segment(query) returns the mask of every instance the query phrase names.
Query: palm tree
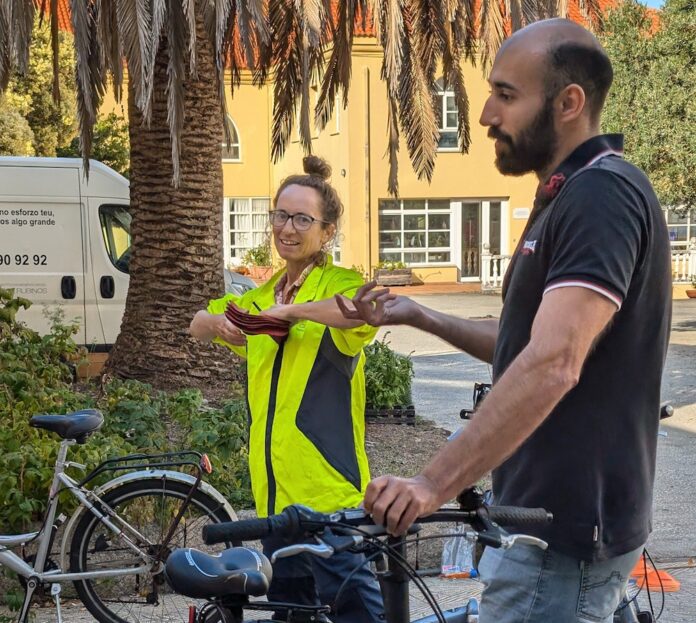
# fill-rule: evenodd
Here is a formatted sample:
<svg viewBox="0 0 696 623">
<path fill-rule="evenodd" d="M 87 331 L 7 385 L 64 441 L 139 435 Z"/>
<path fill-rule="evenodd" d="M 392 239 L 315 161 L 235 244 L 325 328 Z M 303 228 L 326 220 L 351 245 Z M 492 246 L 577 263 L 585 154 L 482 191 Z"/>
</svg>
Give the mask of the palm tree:
<svg viewBox="0 0 696 623">
<path fill-rule="evenodd" d="M 338 96 L 347 100 L 351 76 L 351 50 L 357 24 L 371 23 L 384 52 L 382 71 L 389 101 L 389 191 L 397 193 L 397 152 L 401 132 L 418 177 L 431 178 L 439 135 L 435 112 L 436 74 L 440 66 L 454 93 L 459 111 L 459 141 L 463 153 L 469 148 L 468 100 L 461 66 L 467 61 L 474 62 L 478 53 L 487 68 L 506 33 L 538 18 L 567 13 L 569 0 L 69 0 L 75 37 L 80 139 L 85 162 L 89 155 L 98 108 L 109 82 L 119 98 L 127 66 L 131 153 L 131 204 L 133 237 L 130 286 L 121 331 L 110 357 L 109 368 L 116 375 L 152 381 L 162 386 L 203 384 L 227 377 L 236 367 L 217 350 L 197 344 L 185 330 L 194 312 L 223 290 L 220 209 L 222 198 L 220 146 L 225 111 L 224 70 L 231 71 L 233 91 L 243 68 L 252 69 L 256 84 L 274 81 L 272 152 L 274 159 L 282 157 L 299 109 L 299 138 L 306 151 L 311 151 L 312 120 L 321 129 L 328 123 Z M 51 17 L 54 51 L 57 47 L 58 0 L 0 0 L 0 91 L 5 88 L 12 70 L 26 71 L 34 13 L 38 6 Z M 574 0 L 595 22 L 599 15 L 598 0 Z M 310 110 L 309 84 L 318 77 L 322 84 L 315 111 Z"/>
</svg>

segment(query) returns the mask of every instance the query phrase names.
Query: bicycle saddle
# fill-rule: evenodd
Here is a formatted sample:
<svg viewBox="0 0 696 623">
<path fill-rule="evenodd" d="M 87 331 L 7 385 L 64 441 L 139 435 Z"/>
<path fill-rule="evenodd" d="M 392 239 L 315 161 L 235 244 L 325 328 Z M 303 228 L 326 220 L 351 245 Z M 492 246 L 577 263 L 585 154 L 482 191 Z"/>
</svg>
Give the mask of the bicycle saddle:
<svg viewBox="0 0 696 623">
<path fill-rule="evenodd" d="M 267 593 L 272 577 L 272 570 L 270 562 L 263 554 L 244 547 L 234 547 L 215 555 L 210 555 L 192 548 L 175 549 L 166 560 L 165 575 L 168 582 L 174 591 L 182 595 L 194 598 L 210 598 L 237 595 L 260 596 Z"/>
<path fill-rule="evenodd" d="M 92 409 L 85 409 L 64 415 L 35 415 L 30 420 L 30 425 L 36 428 L 44 429 L 55 433 L 64 439 L 74 439 L 79 443 L 84 443 L 89 435 L 100 428 L 104 420 L 103 415 L 98 410 Z"/>
</svg>

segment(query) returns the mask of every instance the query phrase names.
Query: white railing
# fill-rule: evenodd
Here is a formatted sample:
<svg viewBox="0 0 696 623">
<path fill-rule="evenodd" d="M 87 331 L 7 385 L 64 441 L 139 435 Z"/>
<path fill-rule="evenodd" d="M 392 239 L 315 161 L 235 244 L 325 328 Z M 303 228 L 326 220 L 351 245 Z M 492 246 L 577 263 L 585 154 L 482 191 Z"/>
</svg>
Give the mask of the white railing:
<svg viewBox="0 0 696 623">
<path fill-rule="evenodd" d="M 481 254 L 481 284 L 482 290 L 497 290 L 501 288 L 504 276 L 510 262 L 511 255 L 495 255 Z"/>
<path fill-rule="evenodd" d="M 674 283 L 691 283 L 696 275 L 696 243 L 691 242 L 688 249 L 682 250 L 672 250 L 672 274 Z"/>
<path fill-rule="evenodd" d="M 481 284 L 482 290 L 497 290 L 501 288 L 504 276 L 510 262 L 510 255 L 493 255 L 481 254 Z M 691 283 L 696 276 L 696 244 L 692 243 L 689 249 L 675 250 L 671 251 L 673 283 Z"/>
</svg>

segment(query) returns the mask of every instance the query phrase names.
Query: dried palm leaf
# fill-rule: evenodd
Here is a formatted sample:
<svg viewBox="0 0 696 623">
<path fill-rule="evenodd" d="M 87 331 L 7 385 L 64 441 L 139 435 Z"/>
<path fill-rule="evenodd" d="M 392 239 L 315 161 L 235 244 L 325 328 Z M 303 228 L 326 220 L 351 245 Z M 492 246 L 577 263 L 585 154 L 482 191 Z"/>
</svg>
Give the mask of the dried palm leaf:
<svg viewBox="0 0 696 623">
<path fill-rule="evenodd" d="M 97 111 L 104 94 L 106 86 L 106 75 L 100 62 L 101 54 L 97 35 L 96 16 L 96 8 L 93 0 L 71 0 L 72 24 L 75 37 L 77 104 L 80 139 L 80 147 L 83 157 L 85 171 L 89 172 L 89 156 L 91 152 L 93 137 L 93 128 L 97 118 Z"/>
<path fill-rule="evenodd" d="M 50 5 L 50 35 L 52 55 L 52 98 L 55 103 L 60 102 L 59 58 L 59 45 L 58 22 L 58 0 L 51 0 Z"/>
<path fill-rule="evenodd" d="M 419 179 L 425 178 L 431 181 L 439 135 L 434 108 L 435 87 L 424 72 L 412 42 L 412 38 L 414 19 L 409 7 L 405 5 L 404 13 L 405 36 L 403 40 L 403 59 L 402 70 L 399 77 L 399 103 L 400 123 L 404 133 L 411 162 Z"/>
<path fill-rule="evenodd" d="M 4 91 L 7 87 L 12 71 L 12 65 L 10 35 L 10 27 L 8 7 L 6 3 L 0 1 L 0 90 Z"/>
<path fill-rule="evenodd" d="M 170 134 L 172 161 L 172 181 L 175 187 L 178 187 L 180 176 L 179 164 L 181 148 L 180 139 L 184 121 L 184 88 L 185 68 L 184 51 L 186 47 L 187 27 L 185 14 L 180 0 L 168 0 L 167 43 L 168 64 L 167 69 L 168 78 L 167 93 L 167 112 Z"/>
<path fill-rule="evenodd" d="M 117 101 L 121 100 L 122 94 L 123 72 L 123 51 L 121 47 L 119 30 L 117 26 L 116 4 L 109 0 L 96 0 L 97 35 L 100 42 L 100 65 L 111 74 L 114 97 Z"/>
<path fill-rule="evenodd" d="M 148 0 L 116 0 L 117 10 L 117 21 L 124 53 L 127 63 L 129 75 L 129 81 L 133 83 L 136 104 L 140 110 L 147 110 L 148 86 L 148 81 L 150 77 L 146 72 L 151 56 L 151 32 L 152 22 L 148 4 Z"/>
<path fill-rule="evenodd" d="M 283 155 L 292 130 L 295 110 L 295 103 L 300 95 L 302 64 L 300 53 L 301 42 L 297 24 L 292 8 L 292 0 L 274 0 L 269 6 L 271 33 L 272 31 L 273 60 L 275 67 L 272 143 L 271 153 L 274 161 L 278 161 Z"/>
<path fill-rule="evenodd" d="M 8 23 L 11 27 L 8 32 L 10 39 L 11 53 L 12 57 L 15 61 L 17 71 L 21 74 L 25 74 L 28 68 L 29 54 L 29 50 L 34 19 L 35 11 L 35 3 L 31 0 L 5 0 L 2 2 L 8 4 L 9 11 L 8 14 Z"/>
<path fill-rule="evenodd" d="M 397 120 L 398 116 L 398 107 L 396 98 L 389 98 L 388 115 L 388 134 L 389 132 L 388 147 L 389 173 L 388 178 L 388 192 L 394 196 L 398 196 L 398 161 L 399 139 L 399 132 Z"/>
<path fill-rule="evenodd" d="M 183 0 L 183 9 L 187 26 L 188 38 L 189 66 L 190 73 L 193 77 L 197 77 L 196 44 L 196 25 L 195 0 Z"/>
<path fill-rule="evenodd" d="M 498 51 L 505 37 L 503 7 L 499 1 L 483 1 L 481 7 L 481 27 L 480 31 L 481 59 L 482 65 L 485 72 L 489 72 Z"/>
<path fill-rule="evenodd" d="M 146 83 L 141 110 L 143 123 L 149 126 L 151 118 L 155 64 L 157 55 L 160 49 L 163 32 L 168 16 L 168 0 L 151 0 L 151 24 L 148 48 L 149 53 L 143 66 L 142 70 Z"/>
<path fill-rule="evenodd" d="M 425 75 L 429 80 L 434 81 L 434 75 L 438 60 L 441 59 L 445 43 L 445 5 L 439 0 L 415 0 L 413 4 L 414 25 L 413 31 L 414 35 L 414 41 L 418 59 Z"/>
</svg>

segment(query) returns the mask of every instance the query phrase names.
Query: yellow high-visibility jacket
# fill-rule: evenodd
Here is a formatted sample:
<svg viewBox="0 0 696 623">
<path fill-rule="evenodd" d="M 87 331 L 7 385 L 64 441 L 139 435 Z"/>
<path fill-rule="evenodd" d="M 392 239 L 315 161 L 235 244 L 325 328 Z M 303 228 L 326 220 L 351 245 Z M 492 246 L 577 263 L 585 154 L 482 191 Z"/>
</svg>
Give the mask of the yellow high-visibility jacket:
<svg viewBox="0 0 696 623">
<path fill-rule="evenodd" d="M 246 348 L 233 346 L 218 338 L 214 340 L 246 358 L 250 415 L 249 458 L 252 488 L 258 515 L 262 517 L 279 512 L 289 504 L 303 503 L 321 512 L 331 512 L 340 508 L 357 506 L 362 500 L 369 478 L 368 462 L 364 447 L 365 419 L 364 347 L 374 338 L 377 329 L 366 325 L 351 329 L 334 329 L 305 319 L 292 325 L 287 339 L 280 345 L 268 335 L 247 336 Z M 335 266 L 329 257 L 325 265 L 314 267 L 296 294 L 295 304 L 330 298 L 339 292 L 351 298 L 363 282 L 356 272 Z M 275 274 L 267 283 L 240 296 L 230 295 L 210 301 L 207 310 L 213 314 L 223 313 L 230 300 L 254 315 L 275 305 L 274 287 L 285 271 Z"/>
</svg>

